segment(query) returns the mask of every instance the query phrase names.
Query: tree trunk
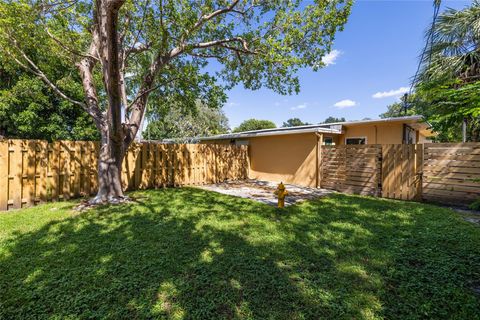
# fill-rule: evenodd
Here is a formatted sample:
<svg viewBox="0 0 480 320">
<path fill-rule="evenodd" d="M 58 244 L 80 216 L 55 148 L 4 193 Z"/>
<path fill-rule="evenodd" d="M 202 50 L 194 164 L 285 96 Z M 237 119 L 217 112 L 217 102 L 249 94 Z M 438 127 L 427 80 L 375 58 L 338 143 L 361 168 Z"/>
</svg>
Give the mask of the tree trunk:
<svg viewBox="0 0 480 320">
<path fill-rule="evenodd" d="M 123 201 L 125 198 L 122 186 L 121 175 L 122 165 L 125 153 L 122 141 L 118 141 L 110 135 L 110 130 L 106 129 L 107 130 L 101 130 L 101 135 L 100 148 L 98 162 L 98 191 L 96 196 L 90 201 L 92 204 L 105 203 L 117 203 Z"/>
</svg>

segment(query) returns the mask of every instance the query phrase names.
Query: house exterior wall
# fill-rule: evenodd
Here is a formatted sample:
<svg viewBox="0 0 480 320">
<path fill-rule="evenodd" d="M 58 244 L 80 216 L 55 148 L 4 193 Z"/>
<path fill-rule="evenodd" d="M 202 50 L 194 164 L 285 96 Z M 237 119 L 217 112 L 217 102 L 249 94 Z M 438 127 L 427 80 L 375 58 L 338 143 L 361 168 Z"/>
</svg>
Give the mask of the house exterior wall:
<svg viewBox="0 0 480 320">
<path fill-rule="evenodd" d="M 317 136 L 313 133 L 285 135 L 259 137 L 251 138 L 249 146 L 250 158 L 250 178 L 255 179 L 289 183 L 306 186 L 315 187 L 316 181 Z"/>
<path fill-rule="evenodd" d="M 426 136 L 419 132 L 418 139 L 417 143 L 431 143 L 432 141 L 432 139 L 431 138 Z"/>
<path fill-rule="evenodd" d="M 236 142 L 248 143 L 250 162 L 249 178 L 254 179 L 288 183 L 312 187 L 317 186 L 317 137 L 315 133 L 304 133 L 300 134 L 290 134 L 266 136 L 237 139 Z M 331 137 L 335 145 L 341 145 L 345 144 L 345 138 L 363 137 L 367 138 L 366 144 L 402 144 L 403 140 L 403 123 L 386 123 L 384 124 L 376 124 L 345 126 L 343 128 L 345 133 L 340 135 L 324 133 L 323 138 Z M 201 143 L 227 144 L 232 143 L 232 139 L 217 140 L 204 141 Z M 419 138 L 419 132 L 416 139 L 423 140 L 423 136 Z"/>
<path fill-rule="evenodd" d="M 401 144 L 403 141 L 403 123 L 387 123 L 385 124 L 372 124 L 362 125 L 344 126 L 344 134 L 339 135 L 338 144 L 342 145 L 345 144 L 346 138 L 350 138 L 367 137 L 367 144 Z"/>
<path fill-rule="evenodd" d="M 254 179 L 288 183 L 312 187 L 316 187 L 317 139 L 315 133 L 306 133 L 302 134 L 279 135 L 249 138 L 249 151 L 250 163 L 249 178 Z M 229 144 L 232 140 L 226 139 L 224 140 L 217 140 L 203 141 L 202 143 L 213 144 Z"/>
</svg>

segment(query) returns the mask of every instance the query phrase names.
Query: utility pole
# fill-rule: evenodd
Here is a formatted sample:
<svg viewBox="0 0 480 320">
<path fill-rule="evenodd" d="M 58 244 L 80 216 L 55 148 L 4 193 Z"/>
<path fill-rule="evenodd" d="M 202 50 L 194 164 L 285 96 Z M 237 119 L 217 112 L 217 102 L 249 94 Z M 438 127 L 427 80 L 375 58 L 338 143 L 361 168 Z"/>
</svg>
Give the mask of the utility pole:
<svg viewBox="0 0 480 320">
<path fill-rule="evenodd" d="M 408 97 L 408 93 L 405 93 L 402 98 L 403 104 L 404 114 L 406 117 L 407 113 L 408 105 L 407 101 Z"/>
</svg>

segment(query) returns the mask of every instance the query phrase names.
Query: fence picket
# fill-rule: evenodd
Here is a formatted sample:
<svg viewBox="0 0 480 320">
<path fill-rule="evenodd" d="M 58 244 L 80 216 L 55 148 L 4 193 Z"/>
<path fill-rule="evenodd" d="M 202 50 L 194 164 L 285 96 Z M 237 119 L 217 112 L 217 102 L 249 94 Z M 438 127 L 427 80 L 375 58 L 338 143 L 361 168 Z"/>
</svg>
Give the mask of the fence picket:
<svg viewBox="0 0 480 320">
<path fill-rule="evenodd" d="M 0 141 L 0 211 L 28 206 L 38 203 L 94 194 L 97 189 L 97 168 L 99 146 L 98 142 L 66 141 L 51 142 L 35 140 L 17 140 L 13 139 Z M 246 179 L 248 174 L 247 147 L 223 146 L 219 148 L 215 145 L 167 145 L 149 142 L 140 144 L 135 142 L 126 154 L 122 170 L 122 184 L 125 190 L 130 190 L 187 185 L 197 185 L 211 183 L 215 180 L 215 166 L 220 165 L 225 171 L 224 176 L 234 179 Z M 212 161 L 211 155 L 215 153 L 214 149 L 223 152 L 223 157 L 216 158 Z M 216 161 L 226 162 L 220 164 Z"/>
</svg>

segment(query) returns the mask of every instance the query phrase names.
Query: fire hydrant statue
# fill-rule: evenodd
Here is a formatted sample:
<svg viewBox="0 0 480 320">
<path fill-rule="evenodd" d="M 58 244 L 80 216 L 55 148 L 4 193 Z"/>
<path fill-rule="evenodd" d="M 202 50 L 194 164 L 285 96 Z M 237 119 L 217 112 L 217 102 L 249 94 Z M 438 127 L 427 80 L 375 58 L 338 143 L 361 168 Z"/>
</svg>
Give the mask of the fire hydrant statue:
<svg viewBox="0 0 480 320">
<path fill-rule="evenodd" d="M 285 204 L 285 196 L 288 195 L 288 192 L 285 187 L 282 181 L 278 186 L 274 194 L 277 195 L 278 199 L 278 208 L 284 208 Z"/>
</svg>

